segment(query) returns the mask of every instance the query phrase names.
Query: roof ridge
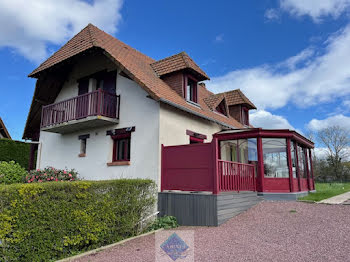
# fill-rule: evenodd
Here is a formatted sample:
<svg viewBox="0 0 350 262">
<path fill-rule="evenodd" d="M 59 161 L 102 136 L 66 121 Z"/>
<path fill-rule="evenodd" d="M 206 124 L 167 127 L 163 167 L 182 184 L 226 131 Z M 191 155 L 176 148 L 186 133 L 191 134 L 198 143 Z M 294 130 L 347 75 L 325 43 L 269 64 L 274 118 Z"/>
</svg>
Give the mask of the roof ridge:
<svg viewBox="0 0 350 262">
<path fill-rule="evenodd" d="M 103 30 L 94 25 L 95 24 L 89 23 L 89 24 L 92 28 L 101 32 L 105 34 L 106 36 L 111 37 L 115 40 L 117 40 L 119 43 L 120 44 L 127 48 L 132 50 L 143 56 L 149 58 L 147 59 L 153 60 L 153 63 L 149 63 L 152 64 L 155 62 L 156 62 L 155 59 L 152 58 L 138 50 L 123 42 L 117 38 L 112 35 L 109 34 Z M 104 48 L 100 46 L 101 45 L 96 42 L 95 46 L 100 47 L 104 49 Z M 97 38 L 94 33 L 94 38 L 97 42 L 98 40 L 98 38 Z"/>
<path fill-rule="evenodd" d="M 160 62 L 164 62 L 162 61 L 172 58 L 176 56 L 178 56 L 184 52 L 183 50 L 182 52 L 169 56 L 156 61 L 150 65 L 152 65 Z"/>
<path fill-rule="evenodd" d="M 181 56 L 184 62 L 187 67 L 191 67 L 190 66 L 188 62 L 185 58 L 188 58 L 188 54 L 184 51 L 182 53 L 181 51 Z"/>
<path fill-rule="evenodd" d="M 88 32 L 90 39 L 91 42 L 93 46 L 97 46 L 95 42 L 95 40 L 93 36 L 92 35 L 91 27 L 94 25 L 90 23 L 87 25 Z"/>
</svg>

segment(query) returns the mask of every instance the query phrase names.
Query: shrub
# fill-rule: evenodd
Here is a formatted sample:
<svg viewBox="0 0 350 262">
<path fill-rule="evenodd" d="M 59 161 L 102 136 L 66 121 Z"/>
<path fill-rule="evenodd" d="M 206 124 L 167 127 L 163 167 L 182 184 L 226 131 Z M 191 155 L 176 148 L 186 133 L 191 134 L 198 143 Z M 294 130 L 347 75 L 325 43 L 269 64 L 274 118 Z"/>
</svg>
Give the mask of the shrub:
<svg viewBox="0 0 350 262">
<path fill-rule="evenodd" d="M 149 230 L 156 230 L 162 228 L 168 229 L 173 228 L 179 227 L 178 226 L 178 225 L 176 217 L 172 216 L 163 216 L 165 217 L 160 217 L 156 219 L 152 225 L 150 226 Z"/>
<path fill-rule="evenodd" d="M 48 167 L 46 168 L 41 170 L 41 169 L 34 170 L 30 172 L 30 175 L 26 177 L 25 181 L 28 183 L 39 182 L 39 183 L 43 182 L 62 181 L 74 181 L 78 179 L 78 174 L 73 168 L 72 170 L 64 169 L 66 170 L 56 169 L 52 167 Z"/>
<path fill-rule="evenodd" d="M 23 183 L 24 179 L 25 179 L 26 175 L 28 175 L 27 171 L 18 164 L 13 161 L 6 162 L 1 160 L 0 165 L 0 184 L 8 184 L 19 183 Z"/>
<path fill-rule="evenodd" d="M 1 138 L 0 141 L 0 161 L 14 161 L 19 164 L 25 169 L 28 170 L 29 159 L 30 155 L 30 144 L 24 142 L 7 139 Z"/>
<path fill-rule="evenodd" d="M 52 261 L 115 242 L 135 235 L 139 232 L 138 223 L 154 211 L 155 203 L 155 184 L 151 180 L 133 179 L 122 179 L 107 181 L 86 181 L 51 183 L 16 184 L 0 186 L 0 261 Z"/>
</svg>

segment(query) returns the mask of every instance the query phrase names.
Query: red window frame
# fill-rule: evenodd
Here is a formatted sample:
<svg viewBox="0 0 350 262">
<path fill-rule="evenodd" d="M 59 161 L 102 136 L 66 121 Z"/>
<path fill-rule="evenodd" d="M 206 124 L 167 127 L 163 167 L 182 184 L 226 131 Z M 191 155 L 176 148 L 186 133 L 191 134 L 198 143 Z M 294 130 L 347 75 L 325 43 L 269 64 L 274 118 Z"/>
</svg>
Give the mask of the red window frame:
<svg viewBox="0 0 350 262">
<path fill-rule="evenodd" d="M 198 138 L 199 137 L 190 136 L 190 144 L 204 143 L 204 139 Z"/>
<path fill-rule="evenodd" d="M 246 107 L 242 107 L 242 111 L 241 109 L 242 115 L 241 113 L 242 124 L 247 125 L 248 127 L 249 123 L 249 109 Z"/>
<path fill-rule="evenodd" d="M 127 134 L 123 134 L 112 136 L 113 142 L 113 162 L 124 161 L 130 161 L 131 135 L 130 133 L 125 133 Z M 124 142 L 124 152 L 122 158 L 118 159 L 119 155 L 118 149 L 119 151 L 118 144 L 120 144 L 122 140 L 125 140 L 127 142 Z"/>
<path fill-rule="evenodd" d="M 184 98 L 188 101 L 190 101 L 196 103 L 198 102 L 198 80 L 193 77 L 190 75 L 185 75 L 184 88 Z M 193 92 L 192 96 L 193 100 L 187 97 L 187 93 L 188 85 L 189 81 L 193 83 L 192 84 L 191 86 L 193 90 L 192 92 Z"/>
</svg>

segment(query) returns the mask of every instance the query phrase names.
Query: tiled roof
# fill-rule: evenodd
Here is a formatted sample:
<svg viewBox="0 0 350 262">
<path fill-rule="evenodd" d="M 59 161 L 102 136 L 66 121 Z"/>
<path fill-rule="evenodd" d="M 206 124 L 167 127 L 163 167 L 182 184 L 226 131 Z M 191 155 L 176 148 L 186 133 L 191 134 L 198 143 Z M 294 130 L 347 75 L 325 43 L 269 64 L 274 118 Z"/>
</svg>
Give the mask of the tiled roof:
<svg viewBox="0 0 350 262">
<path fill-rule="evenodd" d="M 151 58 L 141 53 L 91 24 L 90 24 L 80 32 L 30 74 L 29 77 L 39 77 L 41 72 L 70 58 L 86 50 L 94 47 L 103 49 L 106 55 L 110 57 L 125 73 L 149 93 L 151 97 L 158 101 L 171 104 L 200 116 L 220 123 L 227 126 L 238 128 L 244 127 L 238 121 L 231 117 L 226 117 L 213 112 L 204 101 L 204 98 L 213 94 L 201 85 L 199 93 L 199 101 L 200 107 L 189 104 L 186 100 L 177 93 L 160 78 L 153 68 L 157 62 Z M 181 53 L 181 57 L 188 57 L 186 64 L 194 68 L 198 67 L 196 70 L 206 76 L 206 75 L 185 53 Z"/>
<path fill-rule="evenodd" d="M 156 62 L 151 64 L 152 67 L 156 73 L 160 76 L 170 73 L 185 69 L 190 69 L 194 71 L 198 74 L 200 75 L 200 81 L 205 80 L 209 80 L 209 78 L 203 70 L 190 58 L 186 52 L 181 52 L 181 53 L 162 59 Z"/>
<path fill-rule="evenodd" d="M 11 137 L 4 123 L 1 118 L 0 116 L 0 135 L 1 133 L 3 137 L 6 138 L 11 139 Z"/>
<path fill-rule="evenodd" d="M 247 105 L 250 109 L 256 109 L 256 107 L 243 93 L 240 89 L 235 89 L 237 90 L 234 90 L 217 94 L 214 94 L 208 97 L 204 100 L 208 105 L 211 109 L 213 109 L 221 102 L 223 98 L 225 98 L 227 105 L 230 106 L 234 105 L 241 104 Z"/>
</svg>

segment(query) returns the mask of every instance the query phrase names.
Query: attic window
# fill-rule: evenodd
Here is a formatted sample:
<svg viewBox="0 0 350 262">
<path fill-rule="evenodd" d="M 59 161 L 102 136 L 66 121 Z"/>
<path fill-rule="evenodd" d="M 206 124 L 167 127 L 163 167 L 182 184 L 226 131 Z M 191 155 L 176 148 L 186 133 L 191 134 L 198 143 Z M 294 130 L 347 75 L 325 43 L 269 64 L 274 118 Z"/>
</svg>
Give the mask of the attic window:
<svg viewBox="0 0 350 262">
<path fill-rule="evenodd" d="M 246 107 L 242 107 L 241 114 L 242 114 L 241 117 L 241 123 L 244 125 L 248 126 L 249 124 L 249 109 Z"/>
<path fill-rule="evenodd" d="M 187 101 L 191 101 L 192 102 L 197 103 L 198 99 L 197 98 L 198 94 L 197 89 L 197 83 L 198 81 L 192 77 L 188 75 L 186 76 L 185 77 L 185 93 L 184 91 L 185 98 Z"/>
<path fill-rule="evenodd" d="M 216 111 L 221 114 L 226 115 L 227 115 L 226 106 L 224 101 L 223 99 L 217 107 L 216 106 Z"/>
</svg>

